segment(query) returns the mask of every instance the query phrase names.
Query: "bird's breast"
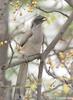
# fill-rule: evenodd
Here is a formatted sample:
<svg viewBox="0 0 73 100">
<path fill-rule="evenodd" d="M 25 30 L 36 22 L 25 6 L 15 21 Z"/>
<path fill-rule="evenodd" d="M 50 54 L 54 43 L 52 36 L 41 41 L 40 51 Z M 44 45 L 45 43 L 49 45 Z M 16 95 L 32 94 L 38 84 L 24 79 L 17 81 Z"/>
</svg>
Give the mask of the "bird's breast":
<svg viewBox="0 0 73 100">
<path fill-rule="evenodd" d="M 39 43 L 43 41 L 43 32 L 41 27 L 39 26 L 35 27 L 32 31 L 33 35 L 31 39 L 33 43 Z"/>
</svg>

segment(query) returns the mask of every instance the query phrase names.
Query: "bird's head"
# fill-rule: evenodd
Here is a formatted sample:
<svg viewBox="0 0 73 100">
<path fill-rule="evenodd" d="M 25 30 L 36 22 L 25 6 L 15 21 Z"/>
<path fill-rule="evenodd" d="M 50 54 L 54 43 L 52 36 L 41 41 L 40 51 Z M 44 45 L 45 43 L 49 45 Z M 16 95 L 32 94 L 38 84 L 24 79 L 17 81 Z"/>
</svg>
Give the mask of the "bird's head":
<svg viewBox="0 0 73 100">
<path fill-rule="evenodd" d="M 33 26 L 34 25 L 38 25 L 44 23 L 42 22 L 46 20 L 46 17 L 39 15 L 38 17 L 37 15 L 34 19 L 32 23 L 32 28 Z"/>
</svg>

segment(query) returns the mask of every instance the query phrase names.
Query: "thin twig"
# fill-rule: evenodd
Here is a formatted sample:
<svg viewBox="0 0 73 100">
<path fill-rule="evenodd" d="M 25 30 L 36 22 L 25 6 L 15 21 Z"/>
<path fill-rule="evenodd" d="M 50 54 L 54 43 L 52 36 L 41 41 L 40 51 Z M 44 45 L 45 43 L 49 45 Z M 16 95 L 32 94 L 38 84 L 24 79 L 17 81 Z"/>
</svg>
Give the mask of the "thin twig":
<svg viewBox="0 0 73 100">
<path fill-rule="evenodd" d="M 36 8 L 46 13 L 50 13 L 57 12 L 68 18 L 70 17 L 66 14 L 60 11 L 55 9 L 56 10 L 52 10 L 48 11 L 43 9 L 39 7 Z"/>
<path fill-rule="evenodd" d="M 10 67 L 13 57 L 14 53 L 14 51 L 12 47 L 11 42 L 9 42 L 10 47 L 12 52 L 12 55 L 9 62 L 8 67 Z"/>
<path fill-rule="evenodd" d="M 51 92 L 55 90 L 61 86 L 63 86 L 62 82 L 61 84 L 60 84 L 53 88 L 49 90 L 47 90 L 43 92 L 42 91 L 42 95 L 46 93 Z"/>
</svg>

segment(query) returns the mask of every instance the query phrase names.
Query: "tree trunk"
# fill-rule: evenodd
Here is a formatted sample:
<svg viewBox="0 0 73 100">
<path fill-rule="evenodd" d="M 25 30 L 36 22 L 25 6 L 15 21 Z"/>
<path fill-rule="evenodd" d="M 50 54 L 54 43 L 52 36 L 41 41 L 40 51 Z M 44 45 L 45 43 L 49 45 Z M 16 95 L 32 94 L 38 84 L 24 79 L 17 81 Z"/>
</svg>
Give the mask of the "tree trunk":
<svg viewBox="0 0 73 100">
<path fill-rule="evenodd" d="M 5 76 L 5 71 L 3 70 L 2 69 L 6 63 L 7 61 L 7 56 L 8 42 L 8 0 L 0 0 L 0 100 L 11 100 L 10 97 L 11 96 L 7 93 L 11 93 L 8 91 L 11 91 L 3 86 L 5 86 L 10 84 L 10 83 L 6 81 Z"/>
</svg>

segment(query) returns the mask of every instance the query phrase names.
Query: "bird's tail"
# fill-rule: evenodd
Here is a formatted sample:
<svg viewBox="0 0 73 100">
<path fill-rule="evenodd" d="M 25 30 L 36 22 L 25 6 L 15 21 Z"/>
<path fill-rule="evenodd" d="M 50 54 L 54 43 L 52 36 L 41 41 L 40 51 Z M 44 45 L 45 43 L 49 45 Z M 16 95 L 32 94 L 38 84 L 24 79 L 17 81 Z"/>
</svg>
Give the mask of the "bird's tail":
<svg viewBox="0 0 73 100">
<path fill-rule="evenodd" d="M 21 64 L 20 67 L 19 72 L 17 78 L 17 83 L 16 84 L 18 88 L 15 89 L 14 97 L 15 99 L 13 100 L 23 100 L 19 98 L 22 98 L 25 94 L 26 90 L 25 86 L 27 77 L 28 65 L 27 63 L 23 63 L 25 64 Z"/>
</svg>

